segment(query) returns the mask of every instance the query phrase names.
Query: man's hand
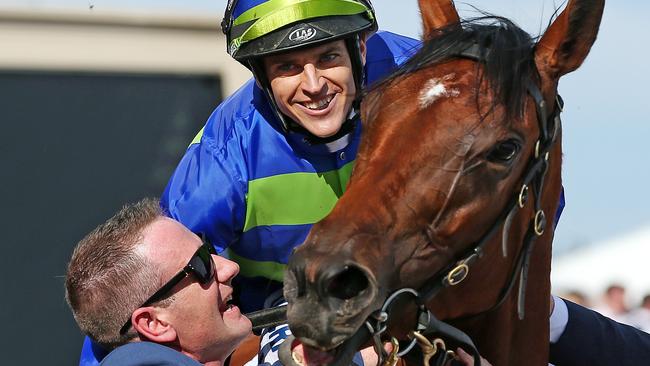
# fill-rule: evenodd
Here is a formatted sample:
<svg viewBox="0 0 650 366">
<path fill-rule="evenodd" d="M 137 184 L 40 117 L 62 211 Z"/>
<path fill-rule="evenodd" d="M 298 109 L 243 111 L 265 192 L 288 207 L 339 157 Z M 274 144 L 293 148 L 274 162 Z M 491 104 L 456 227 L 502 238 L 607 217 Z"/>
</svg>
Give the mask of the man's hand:
<svg viewBox="0 0 650 366">
<path fill-rule="evenodd" d="M 464 365 L 469 366 L 473 366 L 474 364 L 474 359 L 470 354 L 466 353 L 463 349 L 457 347 L 456 352 L 458 361 L 462 362 Z M 488 361 L 481 357 L 481 366 L 492 366 Z"/>
<path fill-rule="evenodd" d="M 360 352 L 362 356 L 365 366 L 372 366 L 377 365 L 378 357 L 373 347 L 368 347 L 361 350 Z M 468 366 L 474 366 L 474 358 L 469 354 L 462 349 L 457 347 L 456 351 L 457 357 L 457 361 L 460 361 L 463 365 Z M 389 343 L 387 343 L 383 346 L 388 354 L 392 351 L 392 345 Z M 481 357 L 481 366 L 492 366 L 488 361 Z"/>
</svg>

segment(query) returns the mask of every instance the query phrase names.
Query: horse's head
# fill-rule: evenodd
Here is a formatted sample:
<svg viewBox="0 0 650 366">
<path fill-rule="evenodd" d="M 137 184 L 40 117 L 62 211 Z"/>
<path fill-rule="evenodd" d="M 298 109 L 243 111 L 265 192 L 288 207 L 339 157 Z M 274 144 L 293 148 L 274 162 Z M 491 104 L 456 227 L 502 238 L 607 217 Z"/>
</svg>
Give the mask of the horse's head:
<svg viewBox="0 0 650 366">
<path fill-rule="evenodd" d="M 478 245 L 484 253 L 473 271 L 462 284 L 443 291 L 430 305 L 439 318 L 454 318 L 486 310 L 496 303 L 512 272 L 530 223 L 543 231 L 542 216 L 533 221 L 539 210 L 545 212 L 551 227 L 561 191 L 560 172 L 561 150 L 555 120 L 551 117 L 556 107 L 558 78 L 581 65 L 595 39 L 605 1 L 572 0 L 538 42 L 506 19 L 489 18 L 479 22 L 460 22 L 452 2 L 419 0 L 424 28 L 424 42 L 421 50 L 393 76 L 370 91 L 363 103 L 364 134 L 351 181 L 345 194 L 328 217 L 314 226 L 305 243 L 296 250 L 289 263 L 285 281 L 285 296 L 289 303 L 288 318 L 293 334 L 307 345 L 326 351 L 334 349 L 356 332 L 371 313 L 380 308 L 389 294 L 400 287 L 422 288 L 437 273 L 464 259 L 476 260 L 472 250 Z M 517 196 L 527 189 L 531 198 L 520 208 Z M 499 243 L 503 226 L 509 227 L 503 247 Z M 547 246 L 543 260 L 547 270 L 551 251 Z M 542 235 L 550 243 L 553 234 L 551 229 Z M 547 283 L 540 285 L 549 304 Z M 480 290 L 481 296 L 467 296 L 467 292 Z M 411 326 L 412 318 L 403 318 L 406 326 Z M 465 277 L 465 268 L 454 276 Z"/>
</svg>

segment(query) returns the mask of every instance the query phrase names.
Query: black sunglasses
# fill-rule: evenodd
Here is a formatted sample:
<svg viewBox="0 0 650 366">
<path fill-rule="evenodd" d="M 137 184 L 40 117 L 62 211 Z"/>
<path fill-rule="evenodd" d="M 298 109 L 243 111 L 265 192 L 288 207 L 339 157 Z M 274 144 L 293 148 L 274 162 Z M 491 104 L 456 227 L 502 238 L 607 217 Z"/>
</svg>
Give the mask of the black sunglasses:
<svg viewBox="0 0 650 366">
<path fill-rule="evenodd" d="M 186 266 L 150 297 L 138 308 L 144 307 L 152 304 L 165 298 L 168 292 L 182 280 L 191 274 L 202 284 L 206 284 L 212 281 L 215 276 L 215 265 L 211 255 L 217 254 L 215 249 L 206 239 L 204 235 L 200 235 L 202 239 L 202 244 L 193 255 Z M 120 330 L 120 335 L 125 334 L 132 325 L 130 316 Z"/>
</svg>

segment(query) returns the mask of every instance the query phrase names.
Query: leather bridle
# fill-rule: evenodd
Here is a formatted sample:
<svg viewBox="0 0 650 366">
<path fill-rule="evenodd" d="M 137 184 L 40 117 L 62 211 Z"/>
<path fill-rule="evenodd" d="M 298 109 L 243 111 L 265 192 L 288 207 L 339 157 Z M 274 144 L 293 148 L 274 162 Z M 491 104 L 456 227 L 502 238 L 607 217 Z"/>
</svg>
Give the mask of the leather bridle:
<svg viewBox="0 0 650 366">
<path fill-rule="evenodd" d="M 520 250 L 508 282 L 501 292 L 498 300 L 493 307 L 480 313 L 491 311 L 498 307 L 505 299 L 512 288 L 518 273 L 520 279 L 519 288 L 518 315 L 521 320 L 524 316 L 525 285 L 533 246 L 536 238 L 544 234 L 547 224 L 547 216 L 541 205 L 541 197 L 549 164 L 550 151 L 553 146 L 561 126 L 560 114 L 564 105 L 562 98 L 558 94 L 552 110 L 549 116 L 547 105 L 539 88 L 533 81 L 529 80 L 527 90 L 535 102 L 536 111 L 540 135 L 537 141 L 532 155 L 522 175 L 523 179 L 519 190 L 512 198 L 492 225 L 480 239 L 465 252 L 461 259 L 434 275 L 419 291 L 420 296 L 424 302 L 434 297 L 438 292 L 444 288 L 457 285 L 465 279 L 469 272 L 469 266 L 476 262 L 482 255 L 487 245 L 502 226 L 502 243 L 504 258 L 506 255 L 507 239 L 512 221 L 519 210 L 525 207 L 532 192 L 534 200 L 534 214 L 531 218 Z M 481 62 L 485 56 L 475 43 L 458 56 Z"/>
<path fill-rule="evenodd" d="M 443 289 L 460 284 L 469 274 L 470 266 L 481 258 L 487 245 L 502 227 L 502 244 L 504 256 L 506 256 L 507 239 L 512 221 L 518 212 L 525 207 L 532 193 L 534 201 L 534 214 L 531 218 L 522 245 L 506 283 L 500 292 L 498 299 L 489 309 L 453 320 L 462 320 L 490 312 L 502 305 L 519 277 L 517 309 L 519 320 L 525 317 L 525 292 L 530 260 L 536 238 L 544 234 L 547 224 L 547 216 L 541 205 L 541 197 L 549 164 L 550 153 L 561 125 L 560 115 L 564 105 L 562 98 L 558 94 L 550 114 L 540 89 L 531 79 L 527 86 L 527 91 L 534 100 L 538 122 L 539 136 L 532 155 L 522 176 L 522 182 L 518 191 L 485 234 L 461 256 L 460 260 L 438 272 L 418 291 L 409 288 L 399 289 L 389 296 L 381 309 L 373 313 L 365 324 L 374 340 L 375 349 L 379 355 L 387 356 L 381 345 L 380 337 L 385 330 L 389 315 L 387 310 L 397 297 L 405 295 L 413 296 L 419 308 L 418 323 L 412 334 L 426 335 L 435 333 L 452 340 L 462 346 L 474 356 L 475 366 L 480 366 L 480 356 L 468 335 L 450 325 L 438 320 L 426 309 L 425 304 Z M 486 55 L 477 44 L 473 44 L 457 56 L 483 63 Z M 422 345 L 419 337 L 412 337 L 410 344 L 402 351 L 395 354 L 399 358 L 409 352 L 417 342 Z M 438 356 L 442 360 L 447 358 L 441 351 Z"/>
</svg>

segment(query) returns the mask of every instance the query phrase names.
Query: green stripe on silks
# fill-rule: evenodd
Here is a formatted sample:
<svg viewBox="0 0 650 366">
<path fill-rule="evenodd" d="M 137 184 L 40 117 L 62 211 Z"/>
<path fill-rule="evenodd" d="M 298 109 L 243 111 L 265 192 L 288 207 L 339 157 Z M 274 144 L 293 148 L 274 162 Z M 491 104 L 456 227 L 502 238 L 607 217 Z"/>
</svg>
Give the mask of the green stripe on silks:
<svg viewBox="0 0 650 366">
<path fill-rule="evenodd" d="M 228 258 L 238 263 L 240 267 L 240 274 L 247 277 L 262 277 L 271 279 L 279 282 L 283 282 L 283 278 L 286 265 L 280 263 L 268 261 L 267 262 L 251 260 L 240 256 L 235 253 L 231 249 L 227 249 L 227 254 Z"/>
<path fill-rule="evenodd" d="M 365 13 L 372 18 L 372 14 L 363 4 L 348 0 L 320 1 L 294 0 L 271 0 L 250 9 L 242 14 L 233 21 L 233 25 L 239 25 L 251 21 L 256 20 L 254 24 L 250 27 L 239 37 L 232 40 L 230 46 L 235 45 L 238 47 L 242 44 L 252 40 L 295 22 L 303 20 L 326 16 L 340 16 L 360 14 Z M 264 16 L 258 19 L 258 14 L 268 14 Z"/>
<path fill-rule="evenodd" d="M 354 162 L 350 162 L 339 169 L 322 173 L 297 173 L 285 174 L 262 178 L 250 181 L 248 186 L 246 218 L 243 231 L 245 232 L 257 226 L 283 225 L 297 225 L 312 224 L 319 221 L 329 213 L 343 193 L 350 176 Z"/>
<path fill-rule="evenodd" d="M 197 134 L 192 141 L 191 140 L 190 146 L 194 144 L 198 144 L 201 140 L 202 137 L 204 133 L 204 128 L 206 127 L 203 127 Z"/>
</svg>

